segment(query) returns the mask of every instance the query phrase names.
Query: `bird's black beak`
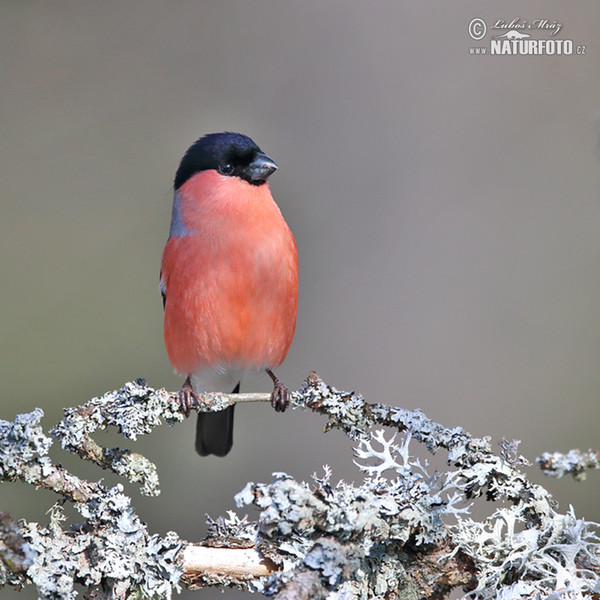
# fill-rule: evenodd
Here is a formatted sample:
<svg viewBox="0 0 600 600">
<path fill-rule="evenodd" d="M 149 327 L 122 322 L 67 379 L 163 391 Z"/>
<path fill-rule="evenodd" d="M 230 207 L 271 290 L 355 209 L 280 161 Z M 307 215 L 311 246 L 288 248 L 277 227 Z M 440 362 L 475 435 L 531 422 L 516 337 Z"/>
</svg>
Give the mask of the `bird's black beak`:
<svg viewBox="0 0 600 600">
<path fill-rule="evenodd" d="M 255 185 L 260 185 L 265 183 L 269 176 L 273 174 L 278 169 L 278 165 L 268 156 L 262 153 L 257 153 L 254 159 L 243 171 L 246 179 L 251 183 Z"/>
</svg>

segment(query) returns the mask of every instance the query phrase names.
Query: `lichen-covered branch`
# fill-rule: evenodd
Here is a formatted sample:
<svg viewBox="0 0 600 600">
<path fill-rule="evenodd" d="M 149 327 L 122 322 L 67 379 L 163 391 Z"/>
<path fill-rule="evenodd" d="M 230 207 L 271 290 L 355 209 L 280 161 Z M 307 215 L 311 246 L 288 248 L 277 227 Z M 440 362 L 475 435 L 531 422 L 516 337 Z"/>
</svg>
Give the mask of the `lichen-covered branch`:
<svg viewBox="0 0 600 600">
<path fill-rule="evenodd" d="M 114 427 L 126 438 L 134 441 L 141 435 L 147 434 L 165 422 L 171 425 L 184 420 L 184 416 L 180 409 L 177 393 L 162 389 L 156 390 L 147 386 L 144 380 L 140 379 L 127 383 L 123 388 L 93 399 L 81 406 L 65 409 L 63 419 L 51 432 L 61 442 L 62 448 L 96 464 L 102 468 L 110 470 L 126 478 L 131 482 L 140 484 L 141 493 L 148 496 L 154 496 L 160 493 L 158 478 L 155 465 L 141 455 L 119 448 L 108 449 L 97 444 L 91 436 L 97 430 L 103 430 L 109 427 Z M 198 410 L 217 411 L 235 403 L 244 402 L 269 401 L 269 394 L 245 394 L 231 395 L 216 393 L 207 393 L 200 396 L 201 405 Z"/>
<path fill-rule="evenodd" d="M 23 550 L 26 544 L 26 539 L 22 536 L 19 524 L 6 512 L 0 510 L 0 581 L 18 588 L 22 587 L 27 581 L 27 566 Z"/>
<path fill-rule="evenodd" d="M 571 473 L 572 477 L 579 481 L 585 480 L 588 470 L 600 469 L 600 452 L 591 450 L 584 452 L 573 448 L 572 450 L 565 454 L 557 452 L 551 453 L 546 452 L 536 459 L 538 465 L 546 475 L 559 478 Z"/>
<path fill-rule="evenodd" d="M 58 493 L 73 502 L 80 502 L 90 500 L 100 489 L 97 484 L 87 482 L 70 473 L 60 466 L 53 464 L 47 454 L 52 443 L 51 439 L 44 434 L 40 424 L 44 412 L 39 408 L 30 413 L 18 415 L 14 422 L 0 421 L 0 471 L 1 481 L 13 481 L 18 479 L 38 487 L 42 487 Z"/>
<path fill-rule="evenodd" d="M 315 411 L 327 417 L 326 430 L 340 429 L 357 442 L 354 460 L 363 475 L 358 483 L 335 482 L 328 466 L 308 484 L 283 473 L 274 473 L 271 483 L 247 483 L 235 499 L 238 506 L 255 506 L 256 522 L 240 518 L 232 511 L 209 522 L 209 537 L 193 545 L 171 532 L 163 537 L 151 534 L 136 513 L 120 485 L 109 489 L 100 484 L 83 481 L 51 462 L 47 454 L 52 441 L 40 428 L 41 409 L 19 417 L 13 422 L 0 421 L 0 479 L 6 483 L 17 479 L 50 489 L 74 504 L 84 522 L 64 528 L 62 508 L 56 504 L 47 525 L 17 521 L 5 514 L 0 515 L 0 585 L 22 585 L 32 581 L 42 599 L 69 600 L 75 597 L 75 582 L 86 587 L 86 600 L 126 599 L 138 594 L 166 599 L 183 584 L 191 588 L 232 585 L 279 599 L 445 598 L 456 587 L 476 599 L 539 597 L 590 598 L 600 593 L 600 546 L 597 526 L 569 513 L 559 513 L 550 494 L 523 474 L 529 463 L 518 454 L 518 442 L 501 441 L 497 453 L 488 438 L 475 438 L 460 428 L 447 428 L 430 420 L 421 412 L 366 402 L 360 394 L 335 390 L 312 373 L 291 399 L 293 407 Z M 175 424 L 183 419 L 176 394 L 150 388 L 141 379 L 78 407 L 68 410 L 53 432 L 63 448 L 140 484 L 142 493 L 153 495 L 159 492 L 156 469 L 148 459 L 127 449 L 104 449 L 93 440 L 94 430 L 115 427 L 131 441 L 164 423 Z M 206 394 L 201 410 L 217 410 L 237 401 L 268 401 L 269 394 L 240 395 Z M 446 452 L 447 469 L 436 473 L 416 450 L 419 443 L 431 452 Z M 487 519 L 476 521 L 470 517 L 471 504 L 480 498 L 492 501 Z"/>
</svg>

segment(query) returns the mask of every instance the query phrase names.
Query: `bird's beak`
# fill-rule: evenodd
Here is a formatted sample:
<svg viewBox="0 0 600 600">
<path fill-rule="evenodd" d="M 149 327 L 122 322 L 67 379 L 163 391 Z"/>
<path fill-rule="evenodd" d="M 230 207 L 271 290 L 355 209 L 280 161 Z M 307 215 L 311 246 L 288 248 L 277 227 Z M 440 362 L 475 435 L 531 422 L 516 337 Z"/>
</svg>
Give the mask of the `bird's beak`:
<svg viewBox="0 0 600 600">
<path fill-rule="evenodd" d="M 278 166 L 273 159 L 262 153 L 258 153 L 255 158 L 244 170 L 248 180 L 252 183 L 259 184 L 266 182 L 269 176 L 273 174 L 278 168 Z"/>
</svg>

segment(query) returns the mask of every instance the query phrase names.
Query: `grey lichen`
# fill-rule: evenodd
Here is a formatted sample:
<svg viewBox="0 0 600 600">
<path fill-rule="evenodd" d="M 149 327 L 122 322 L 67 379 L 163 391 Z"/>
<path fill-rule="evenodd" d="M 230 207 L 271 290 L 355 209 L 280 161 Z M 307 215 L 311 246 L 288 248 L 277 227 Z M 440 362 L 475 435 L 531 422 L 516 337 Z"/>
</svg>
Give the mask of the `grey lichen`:
<svg viewBox="0 0 600 600">
<path fill-rule="evenodd" d="M 536 459 L 538 465 L 546 475 L 559 478 L 571 473 L 574 479 L 581 481 L 585 480 L 587 470 L 600 469 L 600 452 L 589 449 L 586 453 L 576 449 L 573 449 L 565 454 L 557 452 L 552 453 L 546 452 Z"/>
<path fill-rule="evenodd" d="M 40 599 L 71 600 L 77 596 L 76 585 L 104 590 L 102 598 L 125 598 L 137 593 L 145 597 L 167 598 L 178 588 L 182 570 L 175 560 L 183 543 L 173 532 L 163 537 L 149 534 L 146 525 L 141 522 L 120 485 L 108 490 L 99 483 L 87 483 L 51 462 L 48 452 L 53 440 L 44 434 L 40 424 L 43 412 L 36 408 L 32 413 L 18 415 L 14 422 L 0 421 L 0 474 L 4 483 L 17 479 L 53 490 L 71 501 L 85 521 L 64 530 L 61 525 L 64 518 L 62 509 L 58 504 L 53 508 L 48 526 L 20 521 L 18 529 L 3 529 L 0 548 L 3 570 L 19 574 L 18 578 L 2 576 L 2 583 L 21 584 L 28 579 L 36 586 Z M 83 448 L 96 448 L 88 433 L 122 419 L 122 429 L 130 437 L 147 432 L 162 419 L 177 421 L 184 417 L 176 414 L 166 392 L 156 392 L 139 382 L 127 385 L 120 391 L 93 401 L 84 408 L 68 410 L 66 419 L 54 430 L 70 450 L 76 448 L 79 442 Z M 158 487 L 154 465 L 145 458 L 127 451 L 106 451 L 104 456 L 111 456 L 114 470 L 142 483 L 146 492 L 153 493 Z M 116 407 L 121 409 L 117 418 L 109 412 Z M 19 544 L 10 541 L 18 534 Z"/>
<path fill-rule="evenodd" d="M 266 582 L 263 593 L 284 597 L 286 589 L 310 589 L 313 597 L 336 598 L 370 598 L 419 589 L 418 597 L 441 597 L 455 587 L 463 587 L 473 599 L 520 598 L 526 596 L 583 598 L 599 591 L 600 556 L 596 524 L 575 517 L 572 509 L 566 514 L 558 513 L 552 496 L 540 486 L 530 482 L 520 469 L 529 463 L 517 453 L 518 442 L 502 442 L 500 456 L 493 452 L 489 438 L 474 438 L 459 428 L 448 429 L 427 419 L 422 412 L 368 404 L 357 394 L 346 394 L 309 378 L 304 389 L 310 388 L 307 404 L 328 415 L 330 428 L 338 427 L 360 442 L 356 450 L 357 464 L 366 475 L 361 486 L 331 482 L 331 472 L 327 467 L 323 478 L 315 477 L 312 485 L 298 482 L 278 472 L 270 484 L 248 484 L 236 498 L 238 505 L 255 504 L 260 510 L 257 525 L 257 544 L 278 548 L 285 567 Z M 430 451 L 447 450 L 448 471 L 431 474 L 427 462 L 413 456 L 408 448 L 414 441 L 423 442 Z M 489 501 L 509 502 L 479 523 L 468 517 L 469 502 L 483 495 Z M 378 429 L 366 436 L 367 429 L 377 424 L 395 428 L 405 436 L 399 441 Z M 319 573 L 320 588 L 317 593 L 310 571 Z M 346 398 L 351 408 L 340 406 Z M 297 588 L 297 581 L 310 582 Z"/>
<path fill-rule="evenodd" d="M 13 480 L 22 477 L 26 482 L 31 483 L 50 468 L 51 462 L 47 455 L 53 440 L 44 434 L 40 423 L 44 413 L 41 409 L 37 408 L 32 413 L 17 415 L 14 422 L 0 420 L 0 479 L 5 480 Z M 27 465 L 28 469 L 24 470 Z"/>
<path fill-rule="evenodd" d="M 178 407 L 172 400 L 172 395 L 163 389 L 156 390 L 146 385 L 142 378 L 135 381 L 126 383 L 121 389 L 109 392 L 98 398 L 93 399 L 79 407 L 65 409 L 63 420 L 52 430 L 56 437 L 60 439 L 63 448 L 74 449 L 81 445 L 85 434 L 90 434 L 99 429 L 105 429 L 110 426 L 115 426 L 125 438 L 135 440 L 141 435 L 150 433 L 154 427 L 161 425 L 164 420 L 171 424 L 182 421 L 184 417 Z"/>
<path fill-rule="evenodd" d="M 599 564 L 600 556 L 600 547 L 596 524 L 575 517 L 572 507 L 566 514 L 553 513 L 537 527 L 528 526 L 519 507 L 497 509 L 485 522 L 479 523 L 467 519 L 459 521 L 454 530 L 456 549 L 464 552 L 476 560 L 480 568 L 477 585 L 471 596 L 485 600 L 499 597 L 508 598 L 517 598 L 534 595 L 541 598 L 559 597 L 572 598 L 584 598 L 600 592 Z"/>
<path fill-rule="evenodd" d="M 63 419 L 52 431 L 53 435 L 60 440 L 62 448 L 75 453 L 86 460 L 90 460 L 105 469 L 109 469 L 135 483 L 141 484 L 141 494 L 151 496 L 160 494 L 158 478 L 155 465 L 143 456 L 117 448 L 109 449 L 101 447 L 91 437 L 91 433 L 113 426 L 126 438 L 135 440 L 141 435 L 147 434 L 165 421 L 169 424 L 183 421 L 184 417 L 172 396 L 164 389 L 156 390 L 146 385 L 144 380 L 139 379 L 134 382 L 128 382 L 120 389 L 91 400 L 84 405 L 78 407 L 65 409 Z"/>
<path fill-rule="evenodd" d="M 233 511 L 229 510 L 226 517 L 220 516 L 213 520 L 207 513 L 206 517 L 207 535 L 205 542 L 206 545 L 214 547 L 224 547 L 249 548 L 254 546 L 256 530 L 256 524 L 248 520 L 247 515 L 241 518 Z"/>
<path fill-rule="evenodd" d="M 456 474 L 429 474 L 419 459 L 411 458 L 408 449 L 411 436 L 407 435 L 398 445 L 394 437 L 386 440 L 383 431 L 376 431 L 371 439 L 362 440 L 356 450 L 359 468 L 366 474 L 360 486 L 342 481 L 332 484 L 330 468 L 326 468 L 322 477 L 314 476 L 312 485 L 297 482 L 286 474 L 276 473 L 271 484 L 248 484 L 236 498 L 238 505 L 253 504 L 261 509 L 257 526 L 257 544 L 278 548 L 279 556 L 283 558 L 283 571 L 273 575 L 265 584 L 264 594 L 275 594 L 287 588 L 294 579 L 307 577 L 308 571 L 318 571 L 324 598 L 362 598 L 381 597 L 419 578 L 414 574 L 409 574 L 411 560 L 418 548 L 444 548 L 447 553 L 450 536 L 445 520 L 464 514 L 468 508 L 464 497 L 457 493 L 458 486 Z M 475 575 L 472 562 L 459 579 L 465 586 Z M 452 556 L 448 562 L 457 562 Z"/>
<path fill-rule="evenodd" d="M 573 509 L 562 515 L 549 493 L 526 477 L 527 460 L 518 454 L 518 442 L 503 440 L 497 453 L 488 438 L 475 438 L 460 428 L 447 428 L 428 419 L 422 412 L 369 403 L 359 394 L 343 392 L 325 384 L 313 373 L 292 397 L 293 406 L 324 414 L 328 420 L 326 430 L 340 429 L 356 441 L 355 462 L 363 476 L 358 483 L 335 482 L 329 466 L 307 484 L 284 473 L 274 473 L 271 483 L 248 483 L 236 497 L 237 506 L 253 505 L 258 513 L 254 522 L 229 511 L 226 516 L 208 520 L 209 534 L 201 550 L 249 553 L 270 566 L 254 576 L 188 564 L 183 579 L 182 554 L 188 545 L 175 534 L 152 535 L 139 518 L 120 485 L 110 489 L 80 479 L 51 462 L 47 454 L 52 441 L 40 428 L 41 410 L 0 423 L 0 472 L 3 481 L 21 480 L 53 490 L 74 504 L 84 522 L 64 528 L 62 508 L 54 507 L 48 526 L 14 521 L 6 515 L 0 521 L 0 585 L 34 582 L 42 599 L 73 600 L 78 584 L 85 587 L 88 600 L 148 597 L 167 598 L 184 583 L 190 586 L 236 586 L 282 600 L 320 599 L 337 600 L 444 598 L 454 589 L 463 589 L 468 597 L 477 600 L 532 598 L 587 598 L 600 593 L 600 542 L 597 525 L 575 517 Z M 153 464 L 144 457 L 124 449 L 104 449 L 91 438 L 94 430 L 114 426 L 132 441 L 164 422 L 174 423 L 183 419 L 174 393 L 149 388 L 140 380 L 68 411 L 53 433 L 66 449 L 141 484 L 145 494 L 157 494 L 158 482 Z M 446 468 L 436 472 L 416 450 L 420 443 L 430 452 L 445 452 Z M 489 517 L 477 522 L 470 517 L 470 508 L 480 497 L 492 502 Z M 220 407 L 241 398 L 218 395 Z M 246 396 L 242 401 L 268 400 L 268 396 Z M 210 395 L 200 409 L 209 410 Z"/>
<path fill-rule="evenodd" d="M 36 586 L 40 598 L 71 600 L 77 597 L 76 583 L 86 588 L 95 587 L 105 590 L 106 598 L 126 598 L 139 591 L 147 598 L 170 598 L 173 590 L 179 590 L 179 579 L 182 573 L 175 560 L 182 543 L 175 534 L 169 533 L 164 538 L 149 535 L 146 527 L 129 507 L 130 499 L 123 494 L 120 486 L 116 486 L 86 503 L 75 505 L 86 520 L 83 525 L 65 530 L 61 526 L 64 516 L 61 506 L 55 505 L 51 513 L 50 523 L 43 527 L 34 523 L 23 523 L 22 528 L 23 536 L 27 540 L 31 561 L 26 574 Z"/>
<path fill-rule="evenodd" d="M 30 558 L 25 551 L 27 545 L 22 533 L 20 526 L 7 512 L 0 511 L 0 587 L 10 585 L 19 588 L 27 584 L 26 567 L 24 563 L 28 563 Z"/>
</svg>

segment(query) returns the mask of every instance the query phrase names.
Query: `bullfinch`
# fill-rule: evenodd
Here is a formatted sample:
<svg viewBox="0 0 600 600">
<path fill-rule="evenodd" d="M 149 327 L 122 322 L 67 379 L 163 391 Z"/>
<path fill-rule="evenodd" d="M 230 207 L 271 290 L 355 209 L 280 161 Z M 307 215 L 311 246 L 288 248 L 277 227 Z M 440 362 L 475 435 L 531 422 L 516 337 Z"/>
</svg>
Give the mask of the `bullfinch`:
<svg viewBox="0 0 600 600">
<path fill-rule="evenodd" d="M 266 372 L 274 383 L 270 402 L 276 411 L 284 411 L 289 404 L 288 391 L 272 371 L 285 360 L 295 330 L 298 292 L 298 260 L 295 240 L 271 194 L 268 179 L 279 166 L 248 137 L 237 133 L 211 133 L 199 139 L 187 150 L 177 170 L 174 182 L 174 197 L 169 237 L 163 253 L 160 283 L 164 309 L 164 335 L 167 352 L 176 373 L 186 378 L 178 397 L 186 414 L 198 403 L 197 391 L 239 392 L 241 381 L 251 373 Z M 234 405 L 218 412 L 199 412 L 196 433 L 196 451 L 201 455 L 225 456 L 232 448 Z"/>
</svg>

